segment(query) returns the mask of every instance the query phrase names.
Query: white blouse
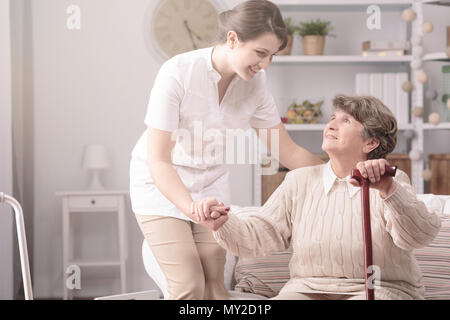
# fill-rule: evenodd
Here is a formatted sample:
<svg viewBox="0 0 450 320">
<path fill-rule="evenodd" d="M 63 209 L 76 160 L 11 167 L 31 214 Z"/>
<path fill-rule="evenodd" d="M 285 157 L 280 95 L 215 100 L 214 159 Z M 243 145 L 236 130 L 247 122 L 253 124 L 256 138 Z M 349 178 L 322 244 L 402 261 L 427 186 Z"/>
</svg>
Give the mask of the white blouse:
<svg viewBox="0 0 450 320">
<path fill-rule="evenodd" d="M 218 94 L 218 83 L 221 78 L 220 74 L 213 68 L 211 59 L 213 46 L 178 55 L 170 59 L 163 64 L 155 80 L 151 93 L 145 120 L 148 127 L 170 132 L 176 142 L 172 155 L 172 163 L 194 200 L 212 196 L 226 204 L 230 204 L 230 196 L 228 178 L 227 141 L 230 134 L 252 128 L 270 128 L 280 123 L 280 117 L 275 102 L 266 85 L 266 76 L 263 70 L 259 72 L 250 81 L 244 81 L 236 75 L 231 82 L 220 104 Z M 190 220 L 158 190 L 149 172 L 147 164 L 147 129 L 141 136 L 133 150 L 130 166 L 130 193 L 133 213 L 145 215 L 159 215 L 176 217 L 181 219 Z"/>
</svg>

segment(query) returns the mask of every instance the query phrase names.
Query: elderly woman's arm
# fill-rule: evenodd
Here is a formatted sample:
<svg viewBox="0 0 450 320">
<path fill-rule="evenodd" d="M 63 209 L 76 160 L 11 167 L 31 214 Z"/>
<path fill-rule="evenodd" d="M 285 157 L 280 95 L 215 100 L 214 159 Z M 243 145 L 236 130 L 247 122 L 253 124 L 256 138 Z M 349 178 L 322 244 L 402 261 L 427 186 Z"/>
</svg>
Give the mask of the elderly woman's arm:
<svg viewBox="0 0 450 320">
<path fill-rule="evenodd" d="M 418 200 L 406 174 L 399 170 L 394 180 L 395 186 L 394 192 L 384 199 L 384 216 L 386 225 L 386 229 L 390 234 L 396 246 L 405 250 L 410 250 L 428 245 L 435 237 L 440 230 L 441 222 L 439 216 L 432 212 L 429 212 L 425 205 L 422 201 Z"/>
<path fill-rule="evenodd" d="M 250 257 L 256 257 L 268 255 L 274 252 L 285 250 L 289 247 L 291 235 L 292 227 L 293 194 L 295 189 L 295 179 L 288 173 L 285 179 L 261 208 L 243 208 L 237 212 L 230 212 L 228 221 L 216 231 L 214 231 L 214 236 L 217 242 L 223 247 L 232 253 L 237 256 Z"/>
</svg>

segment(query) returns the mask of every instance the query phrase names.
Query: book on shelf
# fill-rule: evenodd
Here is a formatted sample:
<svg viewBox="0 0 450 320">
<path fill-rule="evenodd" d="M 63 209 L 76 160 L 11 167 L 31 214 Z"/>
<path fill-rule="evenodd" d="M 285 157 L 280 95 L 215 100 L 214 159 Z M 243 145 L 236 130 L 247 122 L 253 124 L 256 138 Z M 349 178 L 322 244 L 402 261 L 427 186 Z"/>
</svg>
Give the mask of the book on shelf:
<svg viewBox="0 0 450 320">
<path fill-rule="evenodd" d="M 447 26 L 446 29 L 447 38 L 447 42 L 446 46 L 449 47 L 450 47 L 450 26 Z"/>
<path fill-rule="evenodd" d="M 402 84 L 408 80 L 408 74 L 405 72 L 401 73 L 396 73 L 396 105 L 397 111 L 396 115 L 398 124 L 400 125 L 408 123 L 409 113 L 409 94 L 402 89 Z"/>
<path fill-rule="evenodd" d="M 410 42 L 406 41 L 364 41 L 362 44 L 362 50 L 365 51 L 402 51 L 409 50 L 410 48 Z"/>
<path fill-rule="evenodd" d="M 370 73 L 369 76 L 369 94 L 381 100 L 383 100 L 383 74 L 381 73 Z"/>
<path fill-rule="evenodd" d="M 396 118 L 399 125 L 407 124 L 409 115 L 408 109 L 409 103 L 409 95 L 401 89 L 404 81 L 408 80 L 408 73 L 357 73 L 355 79 L 355 89 L 357 95 L 371 95 L 381 100 L 392 112 Z"/>
<path fill-rule="evenodd" d="M 384 73 L 383 76 L 383 95 L 382 100 L 385 105 L 390 109 L 396 118 L 398 117 L 397 111 L 396 100 L 396 74 L 394 73 Z"/>
</svg>

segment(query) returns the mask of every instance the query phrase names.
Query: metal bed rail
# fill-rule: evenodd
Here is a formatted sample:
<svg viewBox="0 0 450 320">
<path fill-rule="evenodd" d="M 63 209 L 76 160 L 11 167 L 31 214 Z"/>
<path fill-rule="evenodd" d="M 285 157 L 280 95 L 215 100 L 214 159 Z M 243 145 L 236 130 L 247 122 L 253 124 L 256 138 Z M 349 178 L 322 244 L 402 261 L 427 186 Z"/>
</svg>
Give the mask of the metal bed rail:
<svg viewBox="0 0 450 320">
<path fill-rule="evenodd" d="M 23 214 L 22 208 L 19 202 L 14 198 L 1 192 L 0 193 L 0 203 L 7 203 L 14 209 L 19 249 L 21 264 L 21 268 L 24 287 L 25 300 L 33 300 L 32 285 L 31 280 L 29 263 L 27 245 Z"/>
</svg>

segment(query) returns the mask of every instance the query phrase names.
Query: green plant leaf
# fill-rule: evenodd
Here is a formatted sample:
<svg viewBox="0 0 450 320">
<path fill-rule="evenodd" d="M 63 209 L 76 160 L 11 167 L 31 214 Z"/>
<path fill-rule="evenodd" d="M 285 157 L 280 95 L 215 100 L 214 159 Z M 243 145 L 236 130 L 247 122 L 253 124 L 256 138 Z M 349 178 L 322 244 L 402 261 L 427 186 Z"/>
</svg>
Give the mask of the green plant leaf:
<svg viewBox="0 0 450 320">
<path fill-rule="evenodd" d="M 300 22 L 298 27 L 297 28 L 297 32 L 300 36 L 313 35 L 322 35 L 324 36 L 331 35 L 330 32 L 335 29 L 331 26 L 331 21 L 322 21 L 319 17 L 319 19 L 308 21 L 310 22 Z"/>
<path fill-rule="evenodd" d="M 298 28 L 292 23 L 292 19 L 291 17 L 287 17 L 284 21 L 286 28 L 288 34 L 290 35 L 294 35 Z"/>
</svg>

